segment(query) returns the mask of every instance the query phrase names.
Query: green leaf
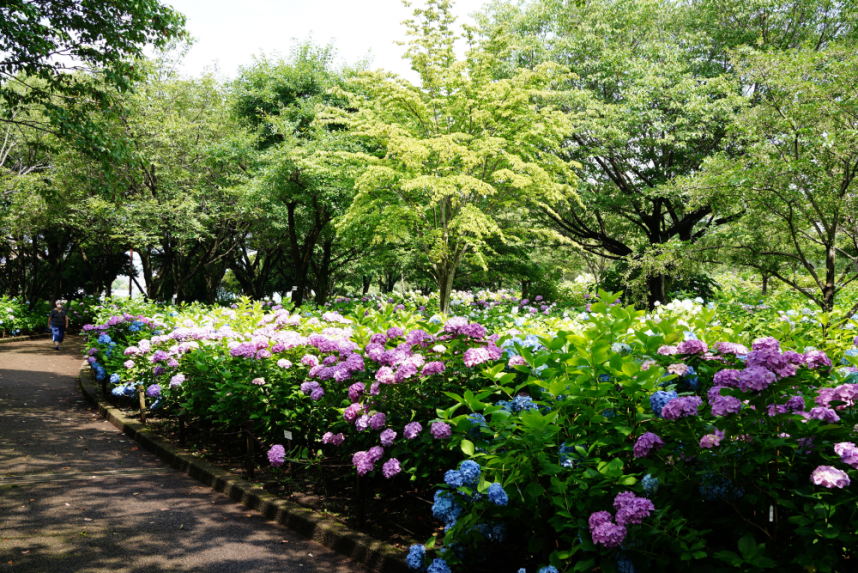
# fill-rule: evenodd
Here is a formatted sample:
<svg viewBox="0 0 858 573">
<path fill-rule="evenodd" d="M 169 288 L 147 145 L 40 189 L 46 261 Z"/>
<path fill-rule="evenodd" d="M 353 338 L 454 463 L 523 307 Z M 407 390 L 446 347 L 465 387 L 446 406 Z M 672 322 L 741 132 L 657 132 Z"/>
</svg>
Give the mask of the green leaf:
<svg viewBox="0 0 858 573">
<path fill-rule="evenodd" d="M 463 439 L 460 445 L 461 448 L 464 453 L 469 456 L 473 456 L 475 452 L 475 448 L 474 443 L 468 440 Z"/>
<path fill-rule="evenodd" d="M 738 543 L 738 547 L 741 553 L 745 560 L 751 559 L 754 555 L 756 547 L 756 544 L 752 535 L 751 534 L 747 534 L 741 538 Z"/>
</svg>

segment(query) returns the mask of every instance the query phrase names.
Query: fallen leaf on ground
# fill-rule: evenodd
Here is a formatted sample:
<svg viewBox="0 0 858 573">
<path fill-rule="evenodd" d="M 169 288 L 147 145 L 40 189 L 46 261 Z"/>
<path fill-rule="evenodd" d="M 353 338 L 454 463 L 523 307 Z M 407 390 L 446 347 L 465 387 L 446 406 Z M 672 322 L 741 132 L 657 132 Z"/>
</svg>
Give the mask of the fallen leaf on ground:
<svg viewBox="0 0 858 573">
<path fill-rule="evenodd" d="M 26 551 L 21 551 L 22 554 L 28 554 L 29 552 L 29 550 L 24 550 Z"/>
</svg>

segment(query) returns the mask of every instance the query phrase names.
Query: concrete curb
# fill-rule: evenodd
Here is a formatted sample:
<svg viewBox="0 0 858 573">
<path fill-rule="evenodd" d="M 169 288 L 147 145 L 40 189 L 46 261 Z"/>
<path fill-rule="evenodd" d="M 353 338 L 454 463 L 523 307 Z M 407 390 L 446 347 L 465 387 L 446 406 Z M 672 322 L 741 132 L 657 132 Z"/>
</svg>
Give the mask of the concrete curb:
<svg viewBox="0 0 858 573">
<path fill-rule="evenodd" d="M 80 370 L 79 383 L 84 396 L 96 406 L 99 413 L 117 428 L 137 441 L 170 465 L 248 507 L 302 535 L 311 539 L 375 571 L 382 573 L 405 573 L 409 571 L 404 560 L 404 552 L 359 532 L 354 531 L 340 523 L 320 516 L 312 511 L 282 499 L 176 447 L 161 440 L 145 426 L 126 417 L 97 394 L 90 378 L 90 369 L 86 362 Z"/>
<path fill-rule="evenodd" d="M 48 333 L 42 333 L 44 334 L 39 334 L 20 336 L 4 338 L 0 338 L 0 344 L 10 343 L 23 341 L 43 339 L 43 338 L 52 337 L 52 334 Z"/>
</svg>

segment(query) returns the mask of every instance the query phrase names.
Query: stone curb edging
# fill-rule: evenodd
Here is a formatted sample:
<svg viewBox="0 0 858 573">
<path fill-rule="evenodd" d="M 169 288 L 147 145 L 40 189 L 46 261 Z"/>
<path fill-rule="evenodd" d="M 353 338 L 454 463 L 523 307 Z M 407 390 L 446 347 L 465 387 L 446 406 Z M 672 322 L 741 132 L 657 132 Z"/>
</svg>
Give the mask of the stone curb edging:
<svg viewBox="0 0 858 573">
<path fill-rule="evenodd" d="M 89 365 L 85 363 L 80 370 L 79 385 L 84 396 L 96 406 L 99 413 L 113 425 L 155 454 L 170 465 L 231 498 L 298 533 L 315 541 L 379 573 L 405 573 L 409 571 L 404 560 L 404 553 L 363 533 L 357 532 L 334 520 L 322 517 L 312 511 L 280 498 L 245 481 L 160 439 L 145 426 L 128 418 L 98 395 L 91 383 Z"/>
<path fill-rule="evenodd" d="M 0 344 L 10 343 L 24 341 L 42 339 L 53 335 L 50 333 L 44 333 L 40 334 L 28 335 L 3 338 L 0 338 Z"/>
</svg>

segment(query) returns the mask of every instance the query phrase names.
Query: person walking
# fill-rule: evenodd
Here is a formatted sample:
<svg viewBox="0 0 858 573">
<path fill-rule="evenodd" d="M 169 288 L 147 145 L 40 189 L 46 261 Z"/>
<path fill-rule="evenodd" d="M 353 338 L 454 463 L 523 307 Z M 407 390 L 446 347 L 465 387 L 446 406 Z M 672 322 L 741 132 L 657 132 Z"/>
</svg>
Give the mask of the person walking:
<svg viewBox="0 0 858 573">
<path fill-rule="evenodd" d="M 63 303 L 61 300 L 57 300 L 55 309 L 51 311 L 49 319 L 49 327 L 52 332 L 54 344 L 57 350 L 61 350 L 61 343 L 63 342 L 65 330 L 68 328 L 69 322 L 68 316 L 63 307 Z"/>
</svg>

